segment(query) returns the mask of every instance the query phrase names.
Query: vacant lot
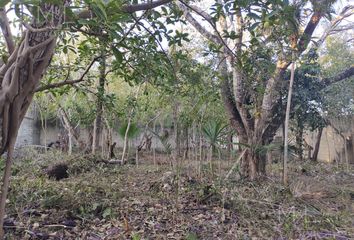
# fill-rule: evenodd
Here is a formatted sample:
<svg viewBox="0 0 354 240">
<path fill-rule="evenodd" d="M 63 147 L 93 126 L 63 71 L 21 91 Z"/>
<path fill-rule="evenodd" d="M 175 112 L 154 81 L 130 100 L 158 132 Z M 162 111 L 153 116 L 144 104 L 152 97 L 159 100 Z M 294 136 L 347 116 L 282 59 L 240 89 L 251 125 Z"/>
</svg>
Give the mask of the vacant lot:
<svg viewBox="0 0 354 240">
<path fill-rule="evenodd" d="M 158 164 L 154 165 L 149 154 L 143 154 L 138 165 L 129 164 L 125 165 L 107 164 L 91 156 L 66 156 L 61 153 L 51 152 L 43 154 L 31 152 L 24 157 L 18 157 L 14 168 L 7 212 L 6 225 L 7 239 L 160 239 L 350 239 L 354 234 L 353 224 L 354 208 L 354 171 L 344 171 L 333 166 L 300 162 L 292 163 L 292 172 L 297 174 L 290 177 L 292 181 L 289 187 L 283 187 L 279 182 L 280 166 L 273 164 L 268 177 L 264 179 L 262 184 L 256 183 L 247 183 L 238 177 L 237 169 L 226 179 L 217 176 L 225 176 L 232 166 L 230 162 L 214 162 L 214 170 L 211 172 L 209 163 L 192 162 L 187 160 L 180 161 L 179 166 L 171 168 L 167 161 L 162 161 L 166 156 L 158 155 Z M 69 177 L 58 181 L 47 178 L 46 169 L 56 163 L 67 163 Z"/>
</svg>

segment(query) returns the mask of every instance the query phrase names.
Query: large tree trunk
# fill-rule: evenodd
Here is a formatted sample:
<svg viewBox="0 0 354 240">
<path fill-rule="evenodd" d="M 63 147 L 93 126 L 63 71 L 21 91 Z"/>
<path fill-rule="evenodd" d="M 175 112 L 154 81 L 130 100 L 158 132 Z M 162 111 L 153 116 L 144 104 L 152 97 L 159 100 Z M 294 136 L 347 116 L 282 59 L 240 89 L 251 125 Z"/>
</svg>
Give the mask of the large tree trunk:
<svg viewBox="0 0 354 240">
<path fill-rule="evenodd" d="M 285 46 L 276 57 L 277 58 L 273 73 L 264 73 L 267 75 L 257 78 L 257 69 L 253 72 L 247 72 L 242 59 L 244 53 L 248 52 L 243 40 L 243 33 L 248 28 L 243 19 L 242 7 L 236 4 L 233 15 L 229 18 L 228 14 L 221 14 L 216 24 L 208 13 L 195 6 L 188 6 L 179 2 L 178 6 L 184 13 L 185 19 L 202 35 L 208 40 L 219 46 L 223 51 L 219 56 L 219 62 L 218 66 L 221 80 L 221 94 L 232 126 L 236 131 L 241 143 L 247 144 L 248 153 L 243 155 L 244 170 L 252 178 L 264 171 L 263 161 L 257 155 L 255 149 L 265 148 L 265 144 L 269 144 L 285 117 L 285 112 L 282 103 L 282 92 L 285 88 L 283 79 L 287 69 L 291 62 L 298 59 L 291 59 L 291 55 L 292 51 L 288 51 Z M 330 6 L 331 1 L 324 1 L 319 8 L 317 4 L 313 4 L 313 12 L 306 26 L 302 29 L 299 28 L 299 34 L 295 34 L 291 40 L 291 48 L 296 50 L 296 58 L 300 57 L 303 52 L 307 49 L 313 34 L 321 19 L 326 13 L 325 8 Z M 202 24 L 193 16 L 194 12 L 208 22 L 214 31 L 212 32 Z M 342 79 L 353 74 L 354 67 L 338 75 L 334 80 Z M 225 38 L 219 33 L 235 31 L 236 38 L 233 42 L 229 38 Z M 254 94 L 253 83 L 265 90 L 260 93 Z M 228 69 L 228 66 L 232 66 L 232 69 Z M 326 84 L 328 80 L 322 82 Z M 263 77 L 267 77 L 266 81 Z"/>
<path fill-rule="evenodd" d="M 242 175 L 247 177 L 251 180 L 255 179 L 259 176 L 265 174 L 265 170 L 264 168 L 264 172 L 262 167 L 265 166 L 263 163 L 266 159 L 260 155 L 250 149 L 247 149 L 245 153 L 245 154 L 241 160 L 241 171 Z"/>
<path fill-rule="evenodd" d="M 53 30 L 59 26 L 63 20 L 62 11 L 63 13 L 63 6 L 54 5 L 47 3 L 41 5 L 42 13 L 48 14 L 48 16 L 40 19 L 45 19 L 44 22 L 39 22 L 35 19 L 25 32 L 18 46 L 13 52 L 7 62 L 0 69 L 1 82 L 0 95 L 0 105 L 1 139 L 0 154 L 8 152 L 1 191 L 0 212 L 0 238 L 2 239 L 4 234 L 2 226 L 4 221 L 5 205 L 11 172 L 12 156 L 14 146 L 19 128 L 31 102 L 36 88 L 41 78 L 48 66 L 55 49 L 56 41 L 56 37 Z M 51 20 L 46 22 L 49 18 Z"/>
</svg>

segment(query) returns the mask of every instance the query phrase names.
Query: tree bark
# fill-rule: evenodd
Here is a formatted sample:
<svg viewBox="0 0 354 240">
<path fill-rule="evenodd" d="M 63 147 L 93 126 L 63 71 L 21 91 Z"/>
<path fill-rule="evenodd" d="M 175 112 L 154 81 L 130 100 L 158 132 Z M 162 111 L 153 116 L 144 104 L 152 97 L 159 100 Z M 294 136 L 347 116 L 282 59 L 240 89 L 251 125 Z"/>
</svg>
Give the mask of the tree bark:
<svg viewBox="0 0 354 240">
<path fill-rule="evenodd" d="M 294 61 L 295 55 L 293 52 L 293 62 L 291 68 L 291 74 L 289 86 L 287 102 L 286 113 L 285 121 L 284 126 L 284 150 L 283 169 L 283 183 L 285 186 L 288 182 L 288 174 L 287 170 L 288 158 L 288 141 L 289 123 L 291 107 L 291 103 L 293 87 L 295 68 L 295 63 Z"/>
<path fill-rule="evenodd" d="M 100 143 L 100 141 L 102 133 L 102 124 L 103 104 L 103 97 L 105 93 L 106 70 L 106 58 L 104 55 L 105 51 L 103 49 L 101 53 L 101 54 L 99 70 L 100 73 L 99 80 L 97 97 L 96 110 L 96 116 L 94 124 L 93 138 L 92 149 L 92 155 L 96 154 L 96 151 Z"/>
<path fill-rule="evenodd" d="M 56 37 L 53 29 L 59 27 L 63 20 L 63 5 L 54 5 L 50 3 L 45 3 L 40 6 L 42 12 L 51 16 L 44 17 L 42 22 L 36 19 L 28 26 L 19 44 L 15 49 L 6 63 L 0 68 L 0 82 L 1 86 L 0 91 L 0 107 L 1 137 L 0 154 L 7 150 L 8 154 L 4 173 L 0 205 L 0 238 L 3 238 L 3 232 L 2 228 L 4 219 L 5 209 L 5 205 L 11 172 L 12 158 L 13 150 L 19 127 L 26 113 L 31 102 L 36 88 L 43 74 L 47 68 L 53 55 L 56 44 Z M 62 3 L 66 5 L 66 0 Z"/>
<path fill-rule="evenodd" d="M 177 160 L 180 155 L 181 155 L 180 146 L 180 134 L 178 114 L 179 110 L 179 104 L 180 103 L 176 102 L 173 109 L 173 122 L 175 142 L 175 151 L 174 155 L 175 165 L 177 162 Z"/>
<path fill-rule="evenodd" d="M 9 145 L 9 149 L 7 153 L 6 161 L 6 165 L 3 176 L 2 183 L 1 191 L 0 206 L 0 238 L 2 239 L 4 238 L 4 234 L 3 223 L 4 225 L 5 208 L 8 191 L 10 182 L 11 171 L 11 167 L 13 162 L 13 158 L 14 146 L 16 141 L 17 133 L 11 137 Z"/>
<path fill-rule="evenodd" d="M 318 160 L 318 156 L 320 145 L 323 129 L 323 127 L 322 127 L 318 129 L 318 133 L 317 135 L 316 142 L 312 158 L 313 161 L 317 161 Z"/>
<path fill-rule="evenodd" d="M 128 135 L 131 124 L 131 119 L 132 111 L 130 115 L 130 117 L 129 115 L 127 126 L 124 137 L 123 150 L 122 154 L 121 161 L 124 162 L 126 151 L 128 143 Z"/>
<path fill-rule="evenodd" d="M 302 161 L 303 159 L 303 147 L 304 149 L 303 137 L 304 129 L 302 125 L 298 126 L 297 125 L 296 133 L 296 137 L 295 135 L 296 141 L 296 150 L 298 157 L 299 155 L 299 160 Z"/>
</svg>

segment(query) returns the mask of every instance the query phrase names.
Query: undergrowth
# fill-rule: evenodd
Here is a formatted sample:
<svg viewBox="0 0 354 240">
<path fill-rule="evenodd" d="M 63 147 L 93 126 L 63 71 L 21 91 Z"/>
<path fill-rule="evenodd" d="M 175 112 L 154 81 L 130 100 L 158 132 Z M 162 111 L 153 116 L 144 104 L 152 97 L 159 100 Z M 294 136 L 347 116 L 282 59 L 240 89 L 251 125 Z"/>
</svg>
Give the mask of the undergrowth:
<svg viewBox="0 0 354 240">
<path fill-rule="evenodd" d="M 354 196 L 354 175 L 352 170 L 348 172 L 336 166 L 308 163 L 296 163 L 292 165 L 292 183 L 287 188 L 278 182 L 279 167 L 275 164 L 269 172 L 269 176 L 261 181 L 251 183 L 239 178 L 235 172 L 226 182 L 223 177 L 229 170 L 226 164 L 221 163 L 222 169 L 210 176 L 210 169 L 202 166 L 201 172 L 191 169 L 191 162 L 182 163 L 178 171 L 170 169 L 169 165 L 154 166 L 151 162 L 142 162 L 140 166 L 130 165 L 121 166 L 105 164 L 95 157 L 79 155 L 67 156 L 62 153 L 54 152 L 40 153 L 30 152 L 15 160 L 7 206 L 6 229 L 8 239 L 166 239 L 171 238 L 186 239 L 350 239 L 354 234 L 353 228 Z M 64 163 L 68 165 L 69 178 L 56 181 L 47 177 L 45 169 L 56 163 Z"/>
</svg>

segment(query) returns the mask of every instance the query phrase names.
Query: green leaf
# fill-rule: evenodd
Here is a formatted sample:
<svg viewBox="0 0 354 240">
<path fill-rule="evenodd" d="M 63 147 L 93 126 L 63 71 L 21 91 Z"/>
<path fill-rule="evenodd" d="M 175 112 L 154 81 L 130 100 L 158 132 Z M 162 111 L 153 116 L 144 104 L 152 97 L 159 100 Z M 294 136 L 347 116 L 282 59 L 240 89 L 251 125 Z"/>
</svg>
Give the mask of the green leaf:
<svg viewBox="0 0 354 240">
<path fill-rule="evenodd" d="M 209 142 L 212 146 L 216 146 L 222 139 L 225 134 L 225 130 L 227 126 L 228 125 L 224 125 L 221 121 L 209 121 L 202 129 L 203 133 Z"/>
<path fill-rule="evenodd" d="M 255 19 L 260 20 L 261 18 L 261 17 L 254 13 L 251 12 L 247 14 L 247 16 L 253 19 Z"/>
<path fill-rule="evenodd" d="M 134 233 L 132 236 L 132 240 L 139 240 L 142 238 L 138 235 L 140 234 Z"/>
<path fill-rule="evenodd" d="M 97 3 L 92 4 L 92 6 L 91 6 L 93 11 L 96 15 L 96 16 L 105 21 L 107 20 L 107 15 L 106 13 L 104 4 L 100 1 L 95 2 Z"/>
<path fill-rule="evenodd" d="M 275 10 L 273 11 L 267 15 L 267 18 L 270 18 L 278 13 L 278 10 Z"/>
<path fill-rule="evenodd" d="M 0 7 L 2 8 L 6 6 L 10 1 L 11 0 L 0 0 Z"/>
<path fill-rule="evenodd" d="M 140 130 L 136 124 L 135 123 L 131 123 L 127 134 L 128 139 L 132 139 L 133 138 L 139 134 Z M 125 135 L 128 125 L 128 123 L 124 123 L 119 129 L 118 131 L 119 135 L 123 138 L 125 137 Z"/>
<path fill-rule="evenodd" d="M 123 61 L 123 55 L 116 47 L 112 47 L 113 53 L 116 59 L 117 63 L 117 64 L 121 64 Z"/>
<path fill-rule="evenodd" d="M 257 23 L 252 24 L 250 28 L 249 27 L 249 31 L 253 31 L 259 26 L 260 22 L 255 22 Z"/>
<path fill-rule="evenodd" d="M 186 235 L 186 240 L 198 240 L 198 238 L 196 234 L 194 233 L 188 233 L 187 237 Z"/>
<path fill-rule="evenodd" d="M 102 216 L 104 218 L 106 218 L 112 215 L 112 209 L 111 208 L 107 208 L 103 211 Z"/>
</svg>

